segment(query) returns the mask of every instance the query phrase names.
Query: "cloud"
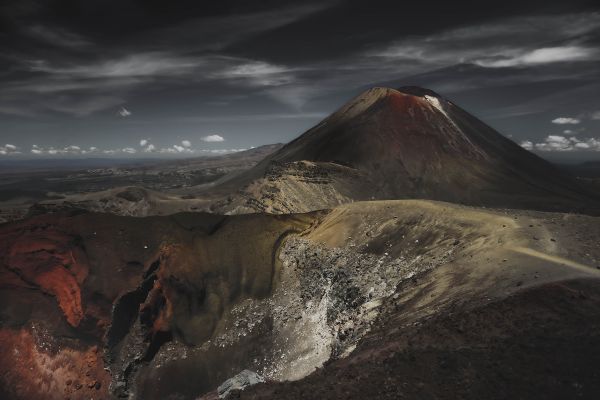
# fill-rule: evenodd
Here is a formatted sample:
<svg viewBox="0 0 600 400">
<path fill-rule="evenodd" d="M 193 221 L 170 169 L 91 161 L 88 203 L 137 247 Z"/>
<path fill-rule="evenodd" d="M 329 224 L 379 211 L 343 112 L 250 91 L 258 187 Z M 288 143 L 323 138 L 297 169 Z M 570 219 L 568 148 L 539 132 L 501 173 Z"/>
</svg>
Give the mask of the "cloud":
<svg viewBox="0 0 600 400">
<path fill-rule="evenodd" d="M 203 59 L 183 56 L 167 52 L 160 52 L 151 52 L 132 54 L 99 62 L 72 66 L 56 66 L 44 61 L 34 63 L 29 67 L 32 71 L 58 75 L 89 79 L 155 76 L 169 76 L 180 75 L 188 73 L 199 66 L 203 64 Z"/>
<path fill-rule="evenodd" d="M 124 118 L 132 115 L 131 111 L 122 106 L 133 91 L 149 84 L 171 87 L 179 85 L 201 85 L 218 83 L 238 87 L 242 85 L 248 88 L 275 87 L 288 84 L 294 81 L 294 75 L 289 68 L 272 65 L 267 62 L 238 57 L 208 54 L 183 55 L 174 50 L 166 51 L 139 53 L 86 64 L 76 64 L 70 63 L 66 65 L 48 60 L 25 61 L 24 74 L 29 74 L 29 78 L 15 80 L 3 87 L 3 92 L 0 98 L 0 112 L 15 115 L 27 115 L 57 112 L 79 116 L 85 116 L 120 105 L 117 115 Z"/>
<path fill-rule="evenodd" d="M 126 117 L 130 116 L 132 113 L 124 107 L 123 107 L 118 111 L 118 115 L 125 118 Z"/>
<path fill-rule="evenodd" d="M 207 142 L 223 142 L 225 139 L 221 136 L 217 134 L 213 134 L 215 135 L 209 135 L 201 138 L 202 141 Z"/>
<path fill-rule="evenodd" d="M 600 111 L 595 111 L 597 112 L 593 112 L 590 116 L 590 119 L 595 120 L 600 120 Z"/>
<path fill-rule="evenodd" d="M 134 148 L 130 147 L 111 149 L 103 149 L 93 146 L 86 148 L 76 145 L 71 145 L 59 148 L 53 147 L 46 147 L 33 144 L 30 150 L 30 154 L 37 156 L 45 155 L 54 156 L 82 156 L 96 154 L 102 154 L 111 156 L 118 155 L 131 155 L 141 153 Z M 143 146 L 142 152 L 169 155 L 183 155 L 200 153 L 211 154 L 225 154 L 238 152 L 248 150 L 244 148 L 234 149 L 206 149 L 198 150 L 191 148 L 191 143 L 187 140 L 183 140 L 181 145 L 176 144 L 170 147 L 162 148 L 158 149 L 146 139 L 139 142 L 145 141 L 145 146 Z M 19 150 L 18 146 L 11 144 L 0 146 L 0 155 L 22 154 Z M 189 144 L 190 146 L 186 148 L 185 144 Z"/>
<path fill-rule="evenodd" d="M 191 142 L 188 140 L 182 140 L 181 144 L 183 144 L 181 145 L 187 148 L 191 147 Z"/>
<path fill-rule="evenodd" d="M 71 145 L 60 148 L 51 147 L 44 147 L 33 144 L 30 153 L 36 155 L 49 155 L 53 156 L 57 155 L 68 156 L 78 156 L 94 154 L 107 154 L 111 155 L 116 154 L 133 154 L 138 153 L 136 149 L 129 147 L 114 149 L 106 149 L 102 150 L 97 147 L 93 146 L 86 148 L 76 145 Z"/>
<path fill-rule="evenodd" d="M 534 147 L 532 142 L 528 140 L 524 140 L 526 141 L 522 141 L 520 145 L 525 149 L 528 150 L 532 150 L 533 148 Z"/>
<path fill-rule="evenodd" d="M 288 84 L 294 81 L 295 79 L 291 69 L 281 66 L 275 65 L 262 61 L 250 61 L 248 62 L 243 62 L 220 71 L 216 71 L 213 76 L 221 79 L 236 80 L 243 80 L 254 86 L 278 86 Z"/>
<path fill-rule="evenodd" d="M 18 147 L 12 144 L 5 144 L 4 146 L 0 146 L 0 155 L 4 155 L 21 154 L 21 153 L 18 148 Z"/>
<path fill-rule="evenodd" d="M 577 118 L 567 117 L 560 117 L 553 119 L 551 122 L 555 124 L 563 125 L 568 124 L 578 124 L 582 121 L 581 120 Z"/>
<path fill-rule="evenodd" d="M 600 140 L 593 138 L 579 139 L 575 137 L 567 137 L 559 135 L 548 135 L 543 141 L 535 144 L 528 140 L 521 142 L 522 147 L 528 150 L 535 150 L 547 152 L 567 152 L 580 150 L 595 151 L 600 151 Z"/>
<path fill-rule="evenodd" d="M 569 62 L 590 60 L 597 58 L 597 53 L 596 49 L 577 46 L 560 46 L 556 47 L 541 48 L 528 51 L 521 51 L 520 54 L 504 57 L 497 55 L 493 58 L 487 58 L 475 60 L 474 63 L 481 66 L 490 68 L 511 67 L 534 65 L 561 62 Z"/>
<path fill-rule="evenodd" d="M 514 67 L 557 63 L 567 61 L 585 61 L 599 58 L 600 54 L 593 46 L 589 47 L 572 40 L 573 38 L 593 32 L 600 27 L 600 13 L 576 13 L 559 15 L 543 15 L 511 18 L 481 25 L 473 25 L 422 36 L 412 36 L 366 54 L 394 62 L 382 64 L 396 74 L 408 71 L 422 72 L 426 68 L 432 69 L 450 65 L 470 63 L 489 68 Z M 557 46 L 547 47 L 547 42 L 556 42 Z"/>
<path fill-rule="evenodd" d="M 216 149 L 206 150 L 202 150 L 202 152 L 214 154 L 225 154 L 238 152 L 245 151 L 248 149 L 242 148 L 238 149 Z"/>
<path fill-rule="evenodd" d="M 250 96 L 266 94 L 285 106 L 300 110 L 312 99 L 324 97 L 340 90 L 432 71 L 459 64 L 475 63 L 481 67 L 526 66 L 598 59 L 600 55 L 594 46 L 587 44 L 585 36 L 600 28 L 600 14 L 595 12 L 510 18 L 422 35 L 403 35 L 391 45 L 388 37 L 368 51 L 353 50 L 343 58 L 291 65 L 283 61 L 274 61 L 268 56 L 253 56 L 251 48 L 241 56 L 231 56 L 236 52 L 220 51 L 236 42 L 250 40 L 249 35 L 266 31 L 332 6 L 335 1 L 325 5 L 277 8 L 277 12 L 236 14 L 225 17 L 191 18 L 178 24 L 148 31 L 143 38 L 151 44 L 143 45 L 140 39 L 133 47 L 136 38 L 126 37 L 130 42 L 116 43 L 115 48 L 97 52 L 97 57 L 53 57 L 48 55 L 22 58 L 18 67 L 26 78 L 13 81 L 9 96 L 0 96 L 0 112 L 24 115 L 52 111 L 77 115 L 87 115 L 124 104 L 148 85 L 167 92 L 180 84 L 203 94 L 225 84 Z M 488 84 L 502 80 L 541 81 L 551 72 L 543 71 L 526 77 L 489 75 L 476 82 L 471 76 L 454 81 L 455 86 Z M 43 98 L 32 94 L 44 92 Z"/>
<path fill-rule="evenodd" d="M 98 152 L 97 147 L 90 147 L 86 149 L 81 147 L 77 145 L 71 145 L 60 148 L 50 147 L 46 148 L 33 144 L 30 153 L 37 155 L 47 154 L 50 155 L 84 155 Z"/>
<path fill-rule="evenodd" d="M 190 141 L 183 140 L 185 141 L 182 141 L 182 145 L 173 145 L 172 148 L 176 150 L 179 153 L 193 153 L 196 151 L 195 150 L 188 148 L 192 145 L 188 142 Z M 185 145 L 187 144 L 188 146 Z"/>
<path fill-rule="evenodd" d="M 140 147 L 144 148 L 143 149 L 142 151 L 147 153 L 151 153 L 155 151 L 156 149 L 155 145 L 149 142 L 149 139 L 141 139 L 139 143 Z"/>
<path fill-rule="evenodd" d="M 42 110 L 50 111 L 74 115 L 78 117 L 84 117 L 92 114 L 96 112 L 111 108 L 122 103 L 124 99 L 110 95 L 91 95 L 80 97 L 71 93 L 59 96 L 51 96 L 51 100 L 41 105 Z M 37 105 L 33 104 L 34 108 Z"/>
<path fill-rule="evenodd" d="M 80 35 L 70 32 L 62 28 L 46 26 L 44 25 L 37 24 L 23 29 L 24 34 L 32 38 L 51 45 L 68 48 L 80 48 L 89 46 L 91 43 Z"/>
</svg>

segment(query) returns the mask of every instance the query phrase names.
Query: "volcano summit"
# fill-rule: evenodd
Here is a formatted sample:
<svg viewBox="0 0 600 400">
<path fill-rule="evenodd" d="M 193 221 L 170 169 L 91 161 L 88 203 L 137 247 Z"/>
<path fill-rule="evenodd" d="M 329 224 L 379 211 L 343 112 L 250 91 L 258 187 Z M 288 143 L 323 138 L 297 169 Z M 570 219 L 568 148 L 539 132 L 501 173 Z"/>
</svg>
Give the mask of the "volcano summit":
<svg viewBox="0 0 600 400">
<path fill-rule="evenodd" d="M 307 132 L 267 157 L 254 168 L 232 182 L 245 185 L 245 200 L 223 210 L 238 212 L 256 211 L 287 212 L 307 211 L 330 207 L 344 202 L 358 200 L 419 198 L 446 201 L 470 205 L 576 211 L 595 204 L 597 197 L 553 165 L 519 146 L 450 101 L 430 90 L 417 87 L 394 89 L 376 87 L 357 96 Z"/>
</svg>

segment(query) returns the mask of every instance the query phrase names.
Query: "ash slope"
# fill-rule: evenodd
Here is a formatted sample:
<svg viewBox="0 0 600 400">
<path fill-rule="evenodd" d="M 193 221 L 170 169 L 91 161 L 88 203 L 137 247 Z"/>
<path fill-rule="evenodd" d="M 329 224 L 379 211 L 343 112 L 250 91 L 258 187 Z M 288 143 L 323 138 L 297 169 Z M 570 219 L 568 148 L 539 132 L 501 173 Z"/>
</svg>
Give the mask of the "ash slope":
<svg viewBox="0 0 600 400">
<path fill-rule="evenodd" d="M 527 395 L 532 388 L 545 399 L 598 392 L 593 366 L 598 360 L 595 344 L 600 300 L 596 266 L 600 261 L 598 217 L 505 210 L 484 210 L 437 202 L 409 200 L 354 203 L 323 212 L 284 216 L 268 215 L 220 216 L 208 214 L 179 214 L 169 217 L 132 218 L 101 214 L 60 214 L 39 216 L 0 227 L 0 303 L 1 327 L 0 392 L 5 399 L 71 399 L 123 397 L 150 399 L 207 397 L 221 382 L 245 369 L 258 372 L 270 382 L 241 394 L 250 398 L 290 397 L 358 398 L 409 395 L 411 399 L 450 393 L 482 394 L 476 390 L 493 382 L 514 397 Z M 531 365 L 543 366 L 555 385 L 511 386 L 498 377 L 498 367 L 506 368 L 508 381 L 529 374 Z M 547 334 L 552 351 L 530 346 Z M 444 386 L 429 385 L 432 373 L 445 375 Z M 373 383 L 369 385 L 352 385 L 353 377 Z M 521 317 L 512 324 L 506 309 Z M 571 371 L 562 381 L 565 358 Z M 494 359 L 499 353 L 508 355 L 497 364 Z M 477 354 L 475 365 L 469 351 Z M 292 379 L 297 383 L 276 383 Z"/>
<path fill-rule="evenodd" d="M 233 182 L 245 186 L 242 197 L 227 204 L 218 204 L 217 210 L 231 212 L 265 211 L 284 213 L 326 208 L 354 200 L 422 198 L 480 206 L 508 207 L 563 211 L 598 211 L 598 196 L 590 192 L 551 164 L 523 149 L 453 103 L 432 91 L 416 87 L 398 89 L 374 88 L 358 96 L 319 124 L 271 155 Z"/>
</svg>

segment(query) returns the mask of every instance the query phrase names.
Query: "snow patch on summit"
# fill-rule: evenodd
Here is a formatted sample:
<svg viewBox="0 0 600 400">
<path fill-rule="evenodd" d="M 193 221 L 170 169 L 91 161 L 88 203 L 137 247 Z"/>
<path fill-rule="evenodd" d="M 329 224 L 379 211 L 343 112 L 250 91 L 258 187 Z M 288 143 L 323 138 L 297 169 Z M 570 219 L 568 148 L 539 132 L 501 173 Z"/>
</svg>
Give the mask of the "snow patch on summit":
<svg viewBox="0 0 600 400">
<path fill-rule="evenodd" d="M 441 112 L 447 118 L 451 120 L 449 116 L 446 112 L 442 104 L 438 98 L 433 96 L 428 95 L 424 95 L 425 99 L 435 108 Z"/>
</svg>

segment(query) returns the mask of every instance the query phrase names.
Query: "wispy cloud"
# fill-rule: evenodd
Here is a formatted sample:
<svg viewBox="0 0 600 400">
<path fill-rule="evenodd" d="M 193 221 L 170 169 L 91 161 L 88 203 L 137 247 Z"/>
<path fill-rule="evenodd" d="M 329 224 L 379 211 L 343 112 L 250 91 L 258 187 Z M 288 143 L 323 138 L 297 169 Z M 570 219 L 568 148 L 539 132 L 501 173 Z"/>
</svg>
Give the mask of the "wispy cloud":
<svg viewBox="0 0 600 400">
<path fill-rule="evenodd" d="M 292 69 L 277 65 L 275 65 L 262 61 L 250 61 L 241 63 L 215 72 L 212 77 L 234 81 L 232 82 L 242 81 L 254 86 L 279 86 L 292 83 L 295 79 Z"/>
<path fill-rule="evenodd" d="M 46 25 L 36 24 L 31 26 L 25 27 L 22 31 L 25 35 L 49 45 L 53 46 L 69 48 L 80 48 L 90 46 L 91 42 L 79 35 L 59 27 L 51 27 Z"/>
<path fill-rule="evenodd" d="M 141 77 L 148 76 L 171 76 L 184 75 L 197 68 L 204 62 L 203 58 L 195 57 L 187 57 L 165 52 L 150 52 L 129 55 L 96 63 L 72 66 L 61 66 L 53 65 L 45 61 L 37 61 L 30 66 L 30 70 L 37 72 L 41 72 L 56 75 L 68 76 L 74 78 L 86 78 L 84 79 L 105 78 Z"/>
<path fill-rule="evenodd" d="M 516 54 L 508 56 L 496 55 L 493 57 L 480 58 L 473 61 L 476 64 L 485 67 L 493 68 L 525 66 L 551 63 L 562 62 L 571 62 L 592 60 L 598 58 L 598 53 L 596 49 L 587 47 L 575 46 L 559 46 L 557 47 L 550 47 L 542 48 L 526 51 L 514 51 L 521 54 Z"/>
<path fill-rule="evenodd" d="M 168 85 L 172 87 L 218 83 L 224 85 L 260 89 L 292 84 L 296 78 L 292 69 L 282 66 L 273 65 L 264 61 L 236 57 L 216 55 L 185 55 L 172 51 L 161 52 L 135 53 L 98 62 L 91 62 L 73 65 L 42 60 L 27 61 L 27 70 L 33 74 L 31 78 L 14 81 L 6 86 L 0 96 L 0 113 L 19 115 L 34 115 L 50 111 L 79 116 L 85 116 L 118 106 L 122 106 L 117 112 L 120 117 L 128 117 L 132 112 L 123 106 L 127 97 L 137 89 L 150 85 Z"/>
<path fill-rule="evenodd" d="M 566 15 L 519 17 L 483 25 L 475 25 L 426 36 L 416 36 L 407 38 L 382 49 L 370 52 L 371 55 L 404 62 L 403 68 L 416 69 L 425 65 L 438 66 L 462 63 L 472 63 L 487 67 L 507 67 L 567 61 L 582 61 L 596 58 L 600 56 L 594 48 L 581 45 L 577 43 L 581 36 L 600 28 L 600 13 Z M 562 41 L 571 42 L 552 47 L 545 45 L 550 41 Z"/>
</svg>

